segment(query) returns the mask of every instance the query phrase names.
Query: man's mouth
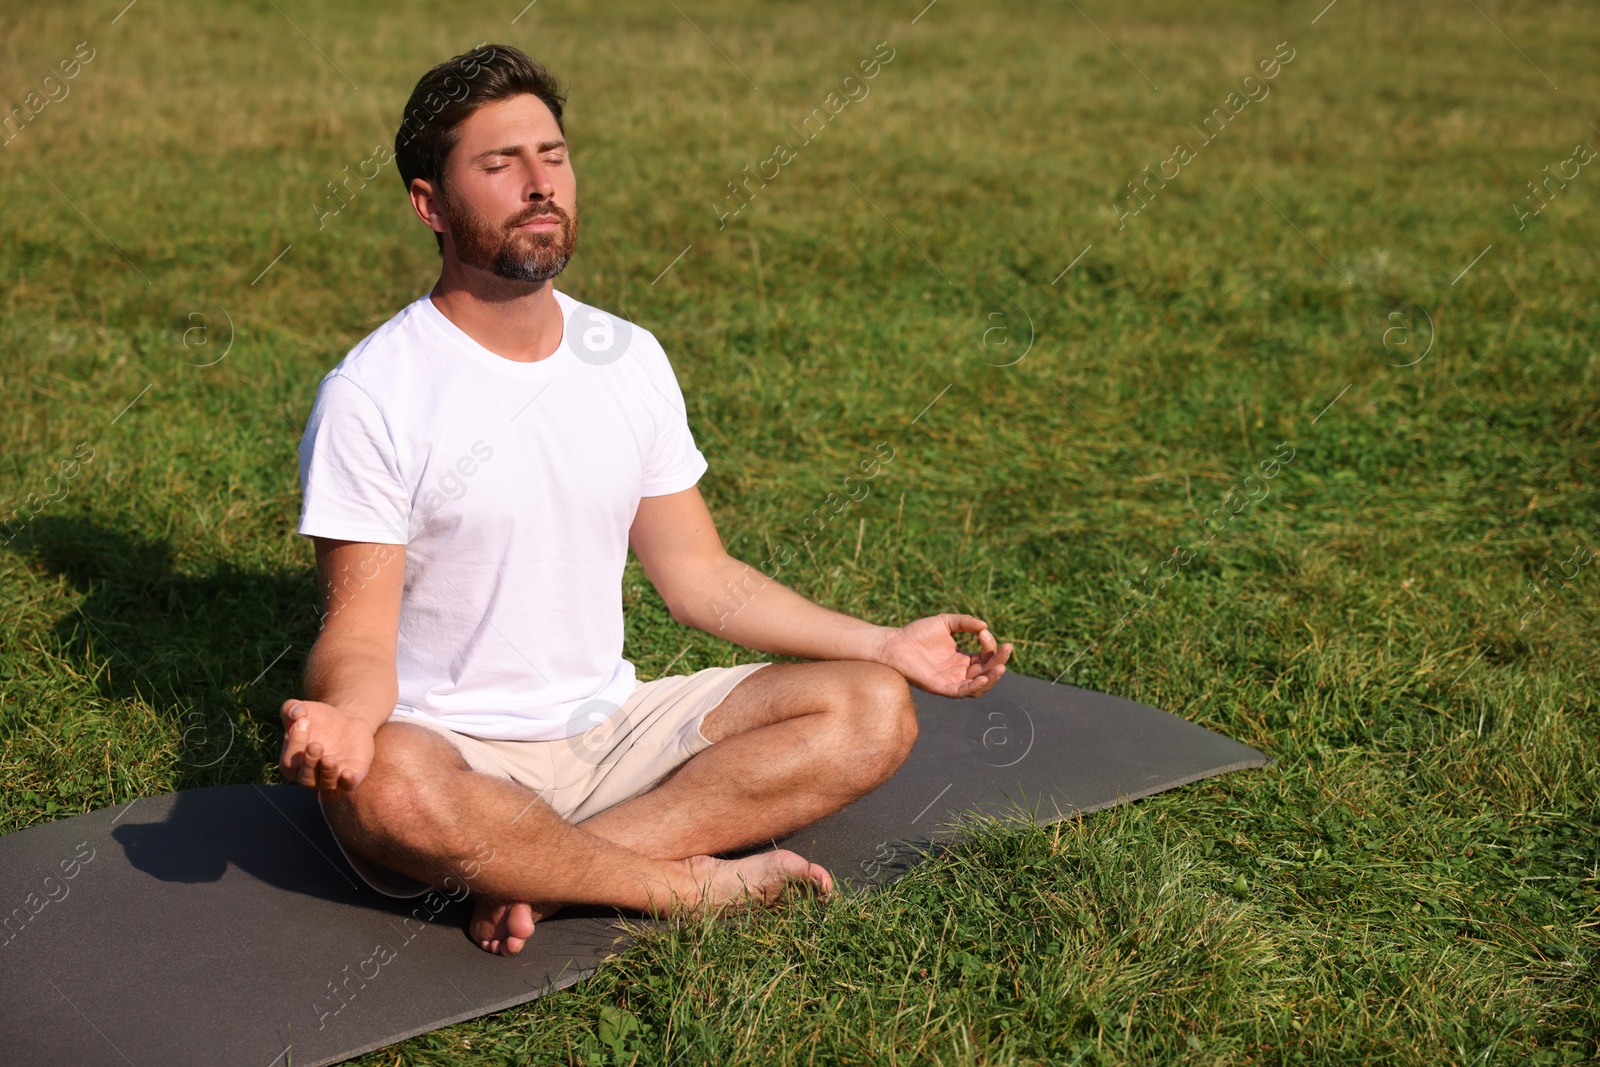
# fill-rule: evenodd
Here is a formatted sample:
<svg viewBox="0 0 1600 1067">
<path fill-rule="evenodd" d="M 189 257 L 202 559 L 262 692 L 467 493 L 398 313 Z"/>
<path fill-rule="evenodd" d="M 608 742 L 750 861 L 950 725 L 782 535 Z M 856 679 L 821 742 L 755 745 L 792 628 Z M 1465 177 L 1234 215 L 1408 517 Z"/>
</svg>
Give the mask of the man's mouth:
<svg viewBox="0 0 1600 1067">
<path fill-rule="evenodd" d="M 562 223 L 561 217 L 553 213 L 537 215 L 518 224 L 514 228 L 534 231 L 551 229 L 560 227 Z"/>
</svg>

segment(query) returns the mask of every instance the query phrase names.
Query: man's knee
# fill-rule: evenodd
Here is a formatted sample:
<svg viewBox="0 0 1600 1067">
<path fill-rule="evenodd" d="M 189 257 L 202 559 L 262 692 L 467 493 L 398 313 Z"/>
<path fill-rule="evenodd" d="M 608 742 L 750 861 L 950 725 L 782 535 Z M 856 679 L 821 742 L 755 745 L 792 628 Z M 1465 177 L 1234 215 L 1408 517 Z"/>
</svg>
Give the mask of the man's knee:
<svg viewBox="0 0 1600 1067">
<path fill-rule="evenodd" d="M 375 734 L 375 756 L 367 774 L 356 789 L 323 794 L 323 809 L 333 830 L 347 843 L 363 851 L 400 849 L 407 851 L 453 852 L 458 838 L 464 838 L 467 828 L 461 825 L 460 811 L 447 797 L 450 777 L 471 770 L 454 747 L 428 729 L 410 724 L 385 722 Z"/>
<path fill-rule="evenodd" d="M 916 709 L 909 685 L 898 671 L 886 665 L 864 662 L 852 665 L 840 693 L 840 711 L 850 733 L 847 755 L 860 774 L 866 787 L 872 788 L 893 776 L 910 754 L 918 735 Z"/>
</svg>

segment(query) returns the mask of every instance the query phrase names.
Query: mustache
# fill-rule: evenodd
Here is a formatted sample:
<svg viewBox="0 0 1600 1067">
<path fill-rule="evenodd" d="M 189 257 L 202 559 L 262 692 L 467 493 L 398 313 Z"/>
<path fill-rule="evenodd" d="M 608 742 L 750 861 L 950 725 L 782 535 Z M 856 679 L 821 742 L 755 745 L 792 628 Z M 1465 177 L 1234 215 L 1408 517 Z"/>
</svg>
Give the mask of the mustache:
<svg viewBox="0 0 1600 1067">
<path fill-rule="evenodd" d="M 530 209 L 507 223 L 507 228 L 514 228 L 540 218 L 554 217 L 565 223 L 570 223 L 570 218 L 566 212 L 555 204 L 546 204 Z"/>
</svg>

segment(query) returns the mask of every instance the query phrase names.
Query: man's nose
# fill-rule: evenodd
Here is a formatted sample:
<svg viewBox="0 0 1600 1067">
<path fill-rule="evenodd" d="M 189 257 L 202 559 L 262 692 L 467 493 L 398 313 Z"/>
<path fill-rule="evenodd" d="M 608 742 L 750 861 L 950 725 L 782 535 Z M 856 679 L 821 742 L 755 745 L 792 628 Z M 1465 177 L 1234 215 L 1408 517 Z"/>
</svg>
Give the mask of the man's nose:
<svg viewBox="0 0 1600 1067">
<path fill-rule="evenodd" d="M 555 189 L 553 180 L 548 168 L 536 161 L 531 165 L 527 190 L 527 196 L 529 200 L 553 199 Z"/>
</svg>

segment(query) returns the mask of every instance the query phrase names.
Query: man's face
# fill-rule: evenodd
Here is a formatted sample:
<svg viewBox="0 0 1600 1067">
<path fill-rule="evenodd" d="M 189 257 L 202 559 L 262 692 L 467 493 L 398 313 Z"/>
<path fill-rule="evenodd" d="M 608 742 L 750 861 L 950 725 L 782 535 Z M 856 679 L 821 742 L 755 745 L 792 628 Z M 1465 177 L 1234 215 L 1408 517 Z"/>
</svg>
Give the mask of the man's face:
<svg viewBox="0 0 1600 1067">
<path fill-rule="evenodd" d="M 578 228 L 576 185 L 563 135 L 547 105 L 532 95 L 522 95 L 480 107 L 459 128 L 460 138 L 446 161 L 444 188 L 439 191 L 439 205 L 458 259 L 463 263 L 514 281 L 541 283 L 561 273 L 575 250 Z"/>
</svg>

